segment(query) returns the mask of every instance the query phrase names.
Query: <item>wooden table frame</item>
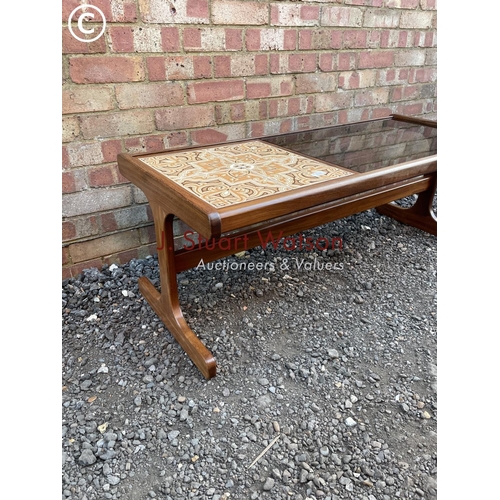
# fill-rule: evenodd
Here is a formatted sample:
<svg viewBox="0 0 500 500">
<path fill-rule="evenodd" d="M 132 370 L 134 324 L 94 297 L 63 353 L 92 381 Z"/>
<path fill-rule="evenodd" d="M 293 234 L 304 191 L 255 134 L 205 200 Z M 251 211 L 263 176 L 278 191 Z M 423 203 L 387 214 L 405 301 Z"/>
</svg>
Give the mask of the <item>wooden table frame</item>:
<svg viewBox="0 0 500 500">
<path fill-rule="evenodd" d="M 146 166 L 140 159 L 153 154 L 119 154 L 118 161 L 120 172 L 144 192 L 152 209 L 157 243 L 161 243 L 158 252 L 161 292 L 145 276 L 139 279 L 140 291 L 171 333 L 205 377 L 209 379 L 216 375 L 216 362 L 212 354 L 186 323 L 179 304 L 176 274 L 197 266 L 201 259 L 207 263 L 241 251 L 238 245 L 245 234 L 245 249 L 260 245 L 260 232 L 281 232 L 285 237 L 374 207 L 383 214 L 437 236 L 437 221 L 431 209 L 437 185 L 437 154 L 363 173 L 356 173 L 331 182 L 327 181 L 237 204 L 216 209 L 210 204 L 184 190 L 157 171 Z M 222 238 L 228 238 L 232 244 L 215 246 L 214 251 L 196 247 L 189 250 L 174 250 L 174 216 L 179 218 L 206 239 L 216 242 Z M 437 128 L 437 122 L 392 114 L 392 119 Z M 392 202 L 411 195 L 418 195 L 416 203 L 410 208 L 403 208 Z M 169 150 L 173 152 L 194 150 L 200 147 Z M 233 144 L 247 142 L 237 140 Z"/>
</svg>

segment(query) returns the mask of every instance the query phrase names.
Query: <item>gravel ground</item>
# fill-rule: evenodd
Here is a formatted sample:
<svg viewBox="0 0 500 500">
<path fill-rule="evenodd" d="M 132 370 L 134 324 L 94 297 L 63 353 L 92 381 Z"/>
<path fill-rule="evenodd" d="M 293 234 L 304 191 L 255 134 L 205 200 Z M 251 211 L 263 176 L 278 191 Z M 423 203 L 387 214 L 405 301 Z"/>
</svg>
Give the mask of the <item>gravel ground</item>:
<svg viewBox="0 0 500 500">
<path fill-rule="evenodd" d="M 246 262 L 262 263 L 262 271 L 190 270 L 179 275 L 180 301 L 187 321 L 218 359 L 218 375 L 206 381 L 145 302 L 137 287 L 137 278 L 145 274 L 158 284 L 157 259 L 134 260 L 126 265 L 87 270 L 77 279 L 63 281 L 62 374 L 62 499 L 106 499 L 289 499 L 362 500 L 435 499 L 437 494 L 436 293 L 436 238 L 370 210 L 303 233 L 311 238 L 341 236 L 343 250 L 311 251 L 254 248 L 243 257 L 229 257 L 226 264 Z M 330 262 L 330 271 L 320 267 Z"/>
</svg>

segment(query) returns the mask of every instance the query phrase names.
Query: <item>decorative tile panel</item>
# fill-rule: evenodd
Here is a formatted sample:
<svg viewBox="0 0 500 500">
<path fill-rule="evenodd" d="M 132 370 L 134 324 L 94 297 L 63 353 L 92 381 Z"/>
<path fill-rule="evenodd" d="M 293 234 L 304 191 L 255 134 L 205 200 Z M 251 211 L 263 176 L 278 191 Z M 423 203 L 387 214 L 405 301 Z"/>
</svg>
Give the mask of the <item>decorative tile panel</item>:
<svg viewBox="0 0 500 500">
<path fill-rule="evenodd" d="M 329 165 L 270 144 L 257 140 L 247 142 L 210 147 L 206 148 L 164 153 L 159 155 L 138 158 L 144 163 L 158 171 L 183 188 L 216 208 L 220 208 L 258 199 L 270 195 L 286 192 L 294 189 L 348 176 L 354 173 L 333 165 Z"/>
</svg>

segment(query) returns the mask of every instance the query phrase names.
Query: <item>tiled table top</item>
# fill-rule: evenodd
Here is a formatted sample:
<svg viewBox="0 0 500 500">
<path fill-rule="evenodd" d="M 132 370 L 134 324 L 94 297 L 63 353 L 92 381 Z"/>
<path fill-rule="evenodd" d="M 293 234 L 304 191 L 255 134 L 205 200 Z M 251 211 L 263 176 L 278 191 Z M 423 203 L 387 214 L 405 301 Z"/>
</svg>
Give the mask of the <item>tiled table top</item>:
<svg viewBox="0 0 500 500">
<path fill-rule="evenodd" d="M 352 175 L 354 172 L 318 161 L 258 140 L 176 152 L 171 152 L 147 157 L 141 157 L 140 161 L 148 165 L 167 177 L 171 181 L 216 208 L 221 208 L 314 184 Z"/>
</svg>

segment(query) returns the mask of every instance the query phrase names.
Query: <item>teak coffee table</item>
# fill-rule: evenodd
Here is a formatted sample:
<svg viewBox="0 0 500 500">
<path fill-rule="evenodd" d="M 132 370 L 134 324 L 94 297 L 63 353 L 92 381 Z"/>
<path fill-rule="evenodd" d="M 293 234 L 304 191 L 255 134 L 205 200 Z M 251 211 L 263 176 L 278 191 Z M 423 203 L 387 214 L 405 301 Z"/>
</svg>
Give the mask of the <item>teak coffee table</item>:
<svg viewBox="0 0 500 500">
<path fill-rule="evenodd" d="M 275 232 L 288 236 L 375 207 L 380 213 L 433 234 L 437 235 L 437 221 L 431 209 L 437 185 L 437 122 L 397 115 L 390 117 L 242 141 L 164 151 L 148 154 L 119 154 L 118 161 L 120 172 L 144 192 L 152 210 L 158 247 L 161 293 L 145 276 L 139 279 L 140 290 L 153 309 L 204 376 L 209 379 L 216 375 L 216 362 L 212 354 L 186 323 L 179 304 L 176 274 L 196 266 L 202 260 L 206 263 L 261 244 L 260 231 Z M 210 250 L 200 245 L 190 249 L 174 250 L 173 217 L 178 218 L 204 238 L 211 241 Z M 416 203 L 410 208 L 401 208 L 393 201 L 418 193 Z M 229 239 L 230 245 L 216 245 L 221 238 Z"/>
</svg>

